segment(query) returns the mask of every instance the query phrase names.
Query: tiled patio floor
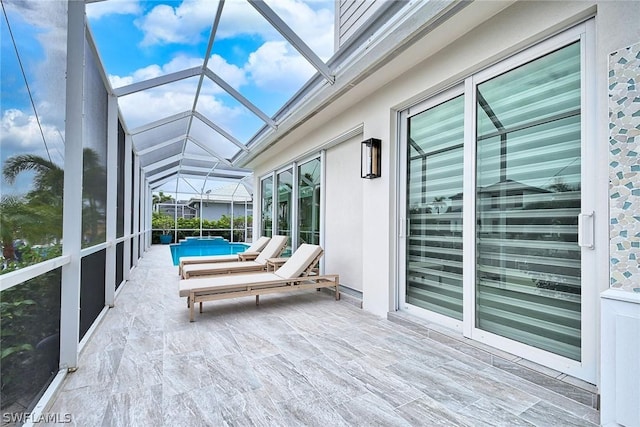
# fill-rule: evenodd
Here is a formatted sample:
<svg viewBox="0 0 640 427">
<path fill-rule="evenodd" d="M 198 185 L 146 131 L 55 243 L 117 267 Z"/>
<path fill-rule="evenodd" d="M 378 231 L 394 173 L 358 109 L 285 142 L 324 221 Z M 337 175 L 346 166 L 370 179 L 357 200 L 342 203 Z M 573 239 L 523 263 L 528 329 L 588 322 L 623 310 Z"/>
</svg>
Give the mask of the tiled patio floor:
<svg viewBox="0 0 640 427">
<path fill-rule="evenodd" d="M 509 372 L 509 368 L 490 363 L 450 342 L 430 338 L 417 328 L 376 317 L 343 300 L 337 302 L 328 294 L 314 291 L 263 296 L 257 308 L 252 297 L 207 303 L 191 324 L 185 300 L 178 297 L 177 268 L 172 266 L 168 247 L 154 246 L 143 258 L 80 357 L 80 369 L 68 375 L 49 413 L 70 413 L 75 426 L 213 426 L 236 425 L 278 426 L 477 426 L 587 426 L 598 423 L 598 411 L 553 391 L 553 386 L 542 386 Z"/>
</svg>

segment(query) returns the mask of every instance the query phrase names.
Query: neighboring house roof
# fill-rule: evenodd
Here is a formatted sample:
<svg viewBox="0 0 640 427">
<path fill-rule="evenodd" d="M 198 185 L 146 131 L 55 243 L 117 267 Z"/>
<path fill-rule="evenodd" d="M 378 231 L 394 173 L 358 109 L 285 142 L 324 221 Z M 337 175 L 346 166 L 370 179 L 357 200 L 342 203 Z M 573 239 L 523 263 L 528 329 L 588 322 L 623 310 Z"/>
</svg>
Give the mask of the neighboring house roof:
<svg viewBox="0 0 640 427">
<path fill-rule="evenodd" d="M 194 197 L 189 200 L 188 204 L 199 203 L 201 200 L 205 202 L 252 202 L 252 196 L 244 185 L 240 184 L 232 184 L 220 187 L 213 190 L 208 194 L 203 194 L 202 199 L 198 197 Z"/>
<path fill-rule="evenodd" d="M 542 188 L 529 186 L 520 182 L 509 179 L 501 181 L 480 189 L 479 192 L 485 194 L 500 193 L 501 191 L 505 191 L 509 193 L 517 192 L 530 194 L 533 193 L 550 193 L 551 191 Z"/>
</svg>

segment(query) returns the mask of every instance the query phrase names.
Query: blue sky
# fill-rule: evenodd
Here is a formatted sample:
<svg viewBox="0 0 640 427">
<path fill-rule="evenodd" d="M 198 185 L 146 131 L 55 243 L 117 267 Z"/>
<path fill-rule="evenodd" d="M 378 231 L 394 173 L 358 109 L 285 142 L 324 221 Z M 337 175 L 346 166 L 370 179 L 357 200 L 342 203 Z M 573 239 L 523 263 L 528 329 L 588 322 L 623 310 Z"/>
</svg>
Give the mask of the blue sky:
<svg viewBox="0 0 640 427">
<path fill-rule="evenodd" d="M 209 35 L 218 3 L 210 0 L 158 1 L 112 1 L 88 4 L 87 11 L 95 40 L 112 83 L 116 87 L 201 65 L 204 60 Z M 227 0 L 225 5 L 208 67 L 224 79 L 268 115 L 272 115 L 315 73 L 315 69 L 244 0 Z M 268 0 L 267 4 L 325 61 L 333 54 L 333 1 Z M 190 109 L 185 96 L 194 92 L 197 79 L 146 93 L 121 99 L 121 106 L 131 128 L 164 116 Z M 244 142 L 263 124 L 214 84 L 208 82 L 196 109 Z M 145 106 L 145 117 L 138 113 L 141 105 Z M 167 100 L 175 101 L 174 105 L 167 105 Z"/>
<path fill-rule="evenodd" d="M 22 1 L 3 0 L 36 105 L 37 114 L 48 146 L 47 152 L 37 122 L 35 112 L 30 103 L 4 17 L 2 21 L 2 80 L 0 110 L 2 131 L 0 135 L 0 162 L 13 155 L 29 153 L 48 157 L 62 165 L 63 159 L 66 41 L 66 19 L 64 1 Z M 114 88 L 188 68 L 202 65 L 217 3 L 211 0 L 151 1 L 124 0 L 110 0 L 87 4 L 88 21 L 108 76 Z M 269 115 L 274 114 L 316 71 L 244 0 L 227 0 L 208 67 Z M 266 0 L 267 4 L 325 61 L 333 54 L 333 0 Z M 197 77 L 119 99 L 120 108 L 130 129 L 191 108 Z M 209 80 L 203 87 L 197 110 L 244 142 L 262 126 L 262 122 Z M 25 192 L 30 178 L 27 173 L 14 187 L 3 182 L 2 193 Z"/>
</svg>

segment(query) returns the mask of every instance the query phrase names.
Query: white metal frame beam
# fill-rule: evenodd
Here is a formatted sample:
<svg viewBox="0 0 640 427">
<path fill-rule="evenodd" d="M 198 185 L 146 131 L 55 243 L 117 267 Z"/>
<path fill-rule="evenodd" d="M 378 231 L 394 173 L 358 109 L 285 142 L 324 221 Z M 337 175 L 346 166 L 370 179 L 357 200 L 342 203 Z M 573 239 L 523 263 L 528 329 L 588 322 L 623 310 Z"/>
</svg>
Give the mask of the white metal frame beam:
<svg viewBox="0 0 640 427">
<path fill-rule="evenodd" d="M 152 183 L 150 180 L 150 186 L 151 190 L 155 190 L 157 188 L 174 179 L 177 179 L 177 172 L 173 174 L 160 179 Z"/>
<path fill-rule="evenodd" d="M 178 173 L 180 171 L 180 167 L 179 165 L 172 168 L 162 171 L 158 172 L 154 174 L 150 174 L 147 176 L 149 180 L 152 184 L 157 180 L 166 177 L 167 175 L 174 174 Z"/>
<path fill-rule="evenodd" d="M 107 121 L 107 188 L 106 201 L 107 205 L 106 210 L 106 240 L 109 244 L 106 249 L 105 282 L 105 306 L 114 307 L 116 282 L 116 247 L 114 242 L 117 236 L 117 207 L 118 173 L 118 111 L 117 98 L 110 94 L 108 98 Z"/>
<path fill-rule="evenodd" d="M 139 242 L 140 220 L 140 203 L 141 171 L 139 161 L 139 156 L 135 155 L 133 159 L 134 175 L 134 185 L 133 189 L 134 193 L 133 202 L 133 248 L 133 258 L 132 256 L 133 266 L 137 266 L 139 257 Z"/>
<path fill-rule="evenodd" d="M 209 127 L 227 139 L 236 146 L 243 151 L 248 152 L 249 150 L 248 148 L 233 136 L 220 127 L 204 116 L 200 113 L 196 111 L 192 114 L 200 120 Z"/>
<path fill-rule="evenodd" d="M 65 144 L 64 171 L 65 169 L 63 208 L 63 241 L 62 248 L 63 256 L 70 256 L 70 262 L 62 267 L 61 282 L 60 335 L 60 367 L 73 371 L 78 367 L 78 352 L 80 316 L 81 264 L 82 221 L 77 220 L 82 211 L 82 182 L 84 111 L 84 79 L 85 63 L 84 59 L 85 45 L 85 4 L 81 2 L 69 2 L 67 14 L 68 23 L 67 42 L 67 68 Z"/>
<path fill-rule="evenodd" d="M 186 140 L 187 136 L 188 135 L 184 134 L 179 136 L 154 145 L 154 146 L 141 150 L 135 152 L 140 156 L 143 156 L 151 153 L 159 149 L 172 145 L 172 144 Z"/>
<path fill-rule="evenodd" d="M 219 86 L 256 115 L 259 117 L 272 128 L 276 130 L 277 125 L 273 119 L 265 114 L 265 113 L 252 103 L 239 92 L 232 87 L 223 79 L 206 67 L 204 74 L 211 80 Z"/>
<path fill-rule="evenodd" d="M 180 153 L 163 159 L 153 163 L 151 163 L 143 167 L 142 168 L 143 171 L 148 172 L 159 168 L 168 165 L 177 161 L 179 162 L 183 157 L 184 156 Z"/>
<path fill-rule="evenodd" d="M 188 136 L 187 139 L 207 152 L 213 156 L 218 160 L 228 166 L 231 167 L 233 166 L 230 161 L 224 158 L 217 153 L 212 149 L 205 144 L 197 140 L 192 136 Z"/>
<path fill-rule="evenodd" d="M 212 160 L 212 158 L 208 156 L 199 155 L 193 154 L 184 154 L 183 156 L 183 160 L 187 160 L 206 161 L 212 163 L 219 163 L 219 160 Z"/>
<path fill-rule="evenodd" d="M 192 68 L 183 70 L 165 75 L 135 83 L 129 85 L 114 89 L 113 92 L 116 96 L 121 97 L 133 94 L 134 93 L 160 86 L 200 75 L 202 72 L 202 67 L 194 67 Z"/>
<path fill-rule="evenodd" d="M 129 132 L 132 135 L 136 135 L 143 132 L 177 121 L 181 119 L 188 118 L 193 113 L 190 111 L 183 111 L 185 112 L 178 113 L 149 123 L 138 127 Z"/>
<path fill-rule="evenodd" d="M 249 0 L 249 2 L 275 29 L 321 74 L 322 74 L 327 81 L 332 84 L 335 82 L 335 77 L 327 65 L 315 53 L 273 10 L 262 0 Z"/>
<path fill-rule="evenodd" d="M 133 153 L 132 148 L 132 139 L 130 135 L 125 135 L 124 184 L 124 236 L 128 238 L 131 234 L 132 226 L 131 216 L 132 204 L 131 198 L 132 182 Z M 125 281 L 129 279 L 131 266 L 131 247 L 130 240 L 127 238 L 123 244 L 123 280 Z"/>
</svg>

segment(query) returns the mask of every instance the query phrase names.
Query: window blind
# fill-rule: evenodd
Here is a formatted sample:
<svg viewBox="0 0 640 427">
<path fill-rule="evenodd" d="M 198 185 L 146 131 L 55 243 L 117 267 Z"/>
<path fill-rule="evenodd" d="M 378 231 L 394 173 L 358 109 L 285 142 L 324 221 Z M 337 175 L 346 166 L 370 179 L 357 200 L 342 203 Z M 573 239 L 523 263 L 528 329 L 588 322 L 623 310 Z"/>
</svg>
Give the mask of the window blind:
<svg viewBox="0 0 640 427">
<path fill-rule="evenodd" d="M 577 241 L 577 216 L 580 212 L 581 188 L 580 46 L 577 42 L 494 78 L 477 86 L 477 97 L 476 256 L 476 326 L 481 329 L 576 360 L 580 360 L 581 338 L 581 253 Z"/>
<path fill-rule="evenodd" d="M 407 214 L 409 223 L 406 253 L 406 302 L 449 317 L 462 320 L 462 212 L 464 109 L 463 97 L 460 96 L 409 118 L 408 170 L 407 177 Z"/>
</svg>

